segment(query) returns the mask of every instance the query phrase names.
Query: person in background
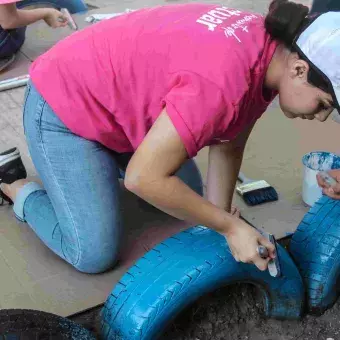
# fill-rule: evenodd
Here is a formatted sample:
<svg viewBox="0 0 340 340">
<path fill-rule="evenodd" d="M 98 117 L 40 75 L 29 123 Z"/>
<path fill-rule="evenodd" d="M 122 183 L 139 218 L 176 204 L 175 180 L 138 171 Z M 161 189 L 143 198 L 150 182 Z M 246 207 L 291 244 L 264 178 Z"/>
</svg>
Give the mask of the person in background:
<svg viewBox="0 0 340 340">
<path fill-rule="evenodd" d="M 82 0 L 71 0 L 67 1 L 63 0 L 51 0 L 41 1 L 41 3 L 45 6 L 49 4 L 54 7 L 43 7 L 26 9 L 24 7 L 40 5 L 40 1 L 35 0 L 0 0 L 0 69 L 2 69 L 13 61 L 17 52 L 21 47 L 25 40 L 26 27 L 31 24 L 40 20 L 44 20 L 48 26 L 55 28 L 64 27 L 67 23 L 65 16 L 58 10 L 56 8 L 67 7 L 71 13 L 86 11 L 87 7 Z"/>
</svg>

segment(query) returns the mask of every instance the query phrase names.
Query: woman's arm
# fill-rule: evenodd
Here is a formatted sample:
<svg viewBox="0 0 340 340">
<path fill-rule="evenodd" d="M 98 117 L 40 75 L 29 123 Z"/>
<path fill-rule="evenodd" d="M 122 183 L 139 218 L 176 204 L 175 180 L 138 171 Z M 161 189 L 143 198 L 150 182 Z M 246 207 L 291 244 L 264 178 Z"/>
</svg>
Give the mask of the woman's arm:
<svg viewBox="0 0 340 340">
<path fill-rule="evenodd" d="M 206 200 L 192 190 L 174 174 L 187 159 L 187 154 L 184 146 L 176 130 L 166 112 L 164 111 L 157 120 L 131 159 L 127 168 L 125 180 L 126 188 L 158 208 L 177 218 L 189 221 L 207 226 L 226 236 L 232 252 L 236 258 L 243 262 L 252 262 L 264 271 L 267 267 L 268 260 L 261 259 L 257 252 L 257 247 L 260 243 L 269 249 L 270 253 L 274 258 L 274 247 L 252 227 Z"/>
<path fill-rule="evenodd" d="M 66 25 L 67 23 L 65 16 L 60 12 L 55 9 L 51 8 L 41 8 L 25 10 L 26 9 L 17 9 L 16 4 L 14 3 L 10 3 L 8 4 L 0 4 L 0 26 L 4 29 L 13 29 L 26 26 L 40 20 L 45 20 L 48 25 L 52 27 L 61 27 Z"/>
<path fill-rule="evenodd" d="M 229 212 L 231 208 L 232 200 L 238 175 L 241 165 L 244 151 L 246 143 L 254 125 L 253 123 L 252 125 L 239 135 L 235 140 L 226 143 L 209 146 L 209 162 L 208 171 L 207 190 L 208 200 L 219 207 Z"/>
</svg>

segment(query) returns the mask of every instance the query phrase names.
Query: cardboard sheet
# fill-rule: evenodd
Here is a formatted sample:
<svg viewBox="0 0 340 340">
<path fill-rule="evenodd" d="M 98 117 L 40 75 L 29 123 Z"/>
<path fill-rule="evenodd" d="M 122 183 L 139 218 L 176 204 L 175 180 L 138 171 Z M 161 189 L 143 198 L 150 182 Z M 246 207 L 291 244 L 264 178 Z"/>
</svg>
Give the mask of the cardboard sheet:
<svg viewBox="0 0 340 340">
<path fill-rule="evenodd" d="M 175 233 L 188 227 L 186 223 L 176 220 L 160 212 L 131 194 L 125 192 L 124 197 L 123 211 L 125 231 L 121 261 L 117 268 L 107 273 L 96 275 L 90 275 L 79 273 L 45 247 L 26 224 L 18 222 L 13 216 L 9 206 L 0 208 L 0 263 L 1 283 L 0 308 L 33 308 L 66 316 L 94 306 L 104 302 L 114 285 L 129 266 L 157 243 Z"/>
</svg>

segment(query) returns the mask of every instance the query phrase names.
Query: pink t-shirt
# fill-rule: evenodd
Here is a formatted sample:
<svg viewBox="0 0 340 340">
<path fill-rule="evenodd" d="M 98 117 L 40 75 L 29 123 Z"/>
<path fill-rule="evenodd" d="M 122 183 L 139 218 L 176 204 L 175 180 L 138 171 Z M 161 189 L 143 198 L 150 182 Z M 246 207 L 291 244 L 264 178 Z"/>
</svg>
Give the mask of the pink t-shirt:
<svg viewBox="0 0 340 340">
<path fill-rule="evenodd" d="M 118 152 L 133 152 L 138 147 L 164 107 L 178 132 L 190 157 L 195 156 L 199 150 L 205 146 L 233 139 L 247 126 L 260 117 L 276 94 L 268 91 L 265 99 L 263 93 L 263 83 L 266 71 L 277 45 L 264 30 L 264 18 L 257 14 L 238 11 L 215 5 L 191 3 L 139 10 L 113 19 L 103 21 L 73 34 L 57 44 L 33 63 L 30 73 L 33 84 L 68 128 L 76 134 L 88 139 L 97 141 Z"/>
</svg>

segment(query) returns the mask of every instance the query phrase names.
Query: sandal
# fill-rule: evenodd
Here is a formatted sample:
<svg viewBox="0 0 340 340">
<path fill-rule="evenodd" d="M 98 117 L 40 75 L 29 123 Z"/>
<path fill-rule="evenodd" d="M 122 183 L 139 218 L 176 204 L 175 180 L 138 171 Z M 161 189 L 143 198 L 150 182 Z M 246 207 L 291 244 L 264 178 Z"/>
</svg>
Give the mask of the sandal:
<svg viewBox="0 0 340 340">
<path fill-rule="evenodd" d="M 11 184 L 17 180 L 27 178 L 27 173 L 21 158 L 19 150 L 17 148 L 13 148 L 0 153 L 0 184 L 2 183 Z M 13 203 L 11 199 L 5 194 L 0 190 L 0 206 L 3 205 L 5 201 L 12 205 Z"/>
<path fill-rule="evenodd" d="M 5 70 L 15 61 L 16 57 L 16 56 L 14 53 L 13 55 L 6 57 L 0 58 L 0 72 L 4 71 Z"/>
</svg>

